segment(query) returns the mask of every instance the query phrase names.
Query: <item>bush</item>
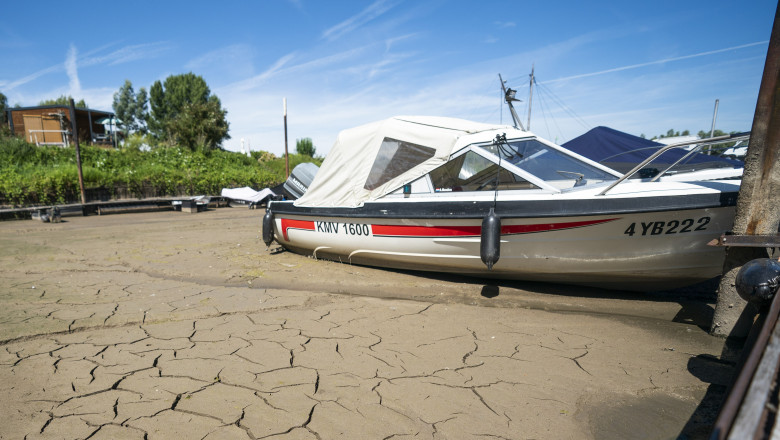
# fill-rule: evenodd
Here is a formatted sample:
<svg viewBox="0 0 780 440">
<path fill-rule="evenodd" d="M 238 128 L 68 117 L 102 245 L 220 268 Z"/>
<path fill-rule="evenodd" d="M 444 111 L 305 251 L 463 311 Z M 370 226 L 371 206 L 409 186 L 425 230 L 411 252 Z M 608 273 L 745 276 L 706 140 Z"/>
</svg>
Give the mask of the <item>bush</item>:
<svg viewBox="0 0 780 440">
<path fill-rule="evenodd" d="M 116 150 L 90 146 L 81 147 L 82 170 L 85 188 L 109 193 L 114 197 L 129 196 L 141 198 L 150 197 L 196 195 L 219 195 L 222 188 L 247 186 L 259 189 L 278 185 L 285 180 L 285 161 L 270 154 L 255 154 L 251 157 L 218 149 L 209 151 L 194 151 L 179 147 L 160 147 L 145 151 L 140 147 L 146 143 L 146 139 L 131 137 L 122 149 Z M 0 205 L 29 205 L 74 203 L 80 201 L 75 149 L 52 146 L 36 146 L 16 137 L 0 136 Z M 290 155 L 290 167 L 313 159 L 306 156 Z"/>
</svg>

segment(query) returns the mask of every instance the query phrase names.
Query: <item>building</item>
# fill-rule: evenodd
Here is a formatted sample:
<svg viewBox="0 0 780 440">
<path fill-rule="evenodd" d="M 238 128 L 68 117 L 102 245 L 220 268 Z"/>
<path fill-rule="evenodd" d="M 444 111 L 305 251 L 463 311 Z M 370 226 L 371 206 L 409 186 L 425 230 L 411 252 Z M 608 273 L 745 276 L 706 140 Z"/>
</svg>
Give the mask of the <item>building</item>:
<svg viewBox="0 0 780 440">
<path fill-rule="evenodd" d="M 66 105 L 46 105 L 33 107 L 7 108 L 7 116 L 11 132 L 16 135 L 38 145 L 59 145 L 66 146 L 74 141 L 72 132 L 71 113 L 70 107 Z M 75 117 L 77 124 L 79 143 L 115 145 L 115 138 L 110 131 L 106 131 L 106 123 L 110 127 L 114 125 L 108 123 L 116 121 L 116 115 L 111 112 L 80 108 L 75 108 Z"/>
</svg>

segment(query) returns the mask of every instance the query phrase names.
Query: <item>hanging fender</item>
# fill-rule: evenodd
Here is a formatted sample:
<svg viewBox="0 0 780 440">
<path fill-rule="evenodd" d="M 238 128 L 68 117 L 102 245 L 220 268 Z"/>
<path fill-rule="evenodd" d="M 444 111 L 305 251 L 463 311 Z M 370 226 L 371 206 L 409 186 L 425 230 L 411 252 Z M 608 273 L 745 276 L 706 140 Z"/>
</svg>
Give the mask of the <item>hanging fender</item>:
<svg viewBox="0 0 780 440">
<path fill-rule="evenodd" d="M 266 244 L 269 248 L 274 239 L 274 215 L 270 209 L 267 210 L 262 220 L 262 237 L 265 244 Z"/>
<path fill-rule="evenodd" d="M 481 231 L 480 250 L 481 259 L 488 269 L 492 270 L 493 265 L 497 263 L 500 257 L 500 247 L 501 225 L 500 217 L 495 213 L 492 207 L 488 214 L 483 218 Z"/>
</svg>

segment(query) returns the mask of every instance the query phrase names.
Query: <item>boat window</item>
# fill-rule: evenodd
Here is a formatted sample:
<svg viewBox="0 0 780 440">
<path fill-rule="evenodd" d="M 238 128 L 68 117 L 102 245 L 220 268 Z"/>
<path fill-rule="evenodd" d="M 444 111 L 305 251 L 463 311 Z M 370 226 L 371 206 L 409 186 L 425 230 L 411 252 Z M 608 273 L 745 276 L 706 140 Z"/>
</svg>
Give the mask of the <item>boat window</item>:
<svg viewBox="0 0 780 440">
<path fill-rule="evenodd" d="M 577 159 L 536 140 L 532 139 L 512 141 L 498 146 L 494 144 L 481 146 L 486 150 L 496 155 L 518 167 L 546 181 L 552 182 L 565 180 L 570 182 L 574 180 L 574 187 L 590 183 L 616 180 L 615 176 L 589 164 Z"/>
<path fill-rule="evenodd" d="M 364 188 L 368 190 L 373 190 L 417 165 L 434 156 L 436 149 L 419 145 L 390 138 L 385 138 L 382 143 L 365 184 Z"/>
<path fill-rule="evenodd" d="M 463 154 L 430 172 L 430 177 L 436 192 L 463 191 L 494 191 L 498 185 L 499 190 L 532 189 L 539 189 L 539 187 L 503 168 L 498 172 L 498 165 L 470 150 L 467 154 Z"/>
</svg>

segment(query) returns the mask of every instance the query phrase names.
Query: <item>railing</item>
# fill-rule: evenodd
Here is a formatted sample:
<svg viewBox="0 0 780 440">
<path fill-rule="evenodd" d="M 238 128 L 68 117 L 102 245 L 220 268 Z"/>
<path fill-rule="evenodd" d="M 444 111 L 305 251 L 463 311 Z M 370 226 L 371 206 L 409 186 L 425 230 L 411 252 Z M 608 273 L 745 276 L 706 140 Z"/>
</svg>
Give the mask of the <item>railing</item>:
<svg viewBox="0 0 780 440">
<path fill-rule="evenodd" d="M 39 130 L 29 129 L 28 132 L 34 139 L 36 145 L 56 145 L 67 146 L 69 145 L 68 136 L 70 132 L 66 130 Z M 63 140 L 63 142 L 42 142 L 38 141 L 37 133 L 60 133 Z"/>
<path fill-rule="evenodd" d="M 654 177 L 652 181 L 655 181 L 666 173 L 673 167 L 694 153 L 703 146 L 721 143 L 727 141 L 733 141 L 749 139 L 751 133 L 749 132 L 727 135 L 703 139 L 672 144 L 661 148 L 624 175 L 597 195 L 602 196 L 619 184 L 630 178 L 664 153 L 673 149 L 685 147 L 691 145 L 697 145 L 690 152 Z"/>
</svg>

